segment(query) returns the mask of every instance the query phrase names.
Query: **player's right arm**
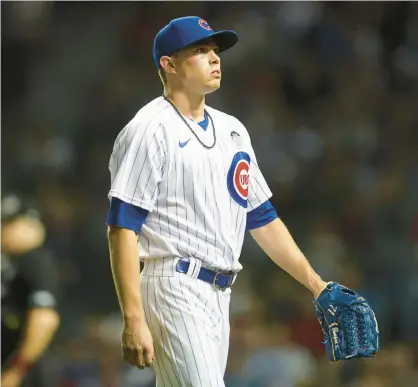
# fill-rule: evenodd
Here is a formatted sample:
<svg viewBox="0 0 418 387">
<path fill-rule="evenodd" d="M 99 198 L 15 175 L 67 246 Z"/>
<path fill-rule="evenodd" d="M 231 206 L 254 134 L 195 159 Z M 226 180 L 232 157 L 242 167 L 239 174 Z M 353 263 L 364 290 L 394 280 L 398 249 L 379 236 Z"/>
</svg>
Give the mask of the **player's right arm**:
<svg viewBox="0 0 418 387">
<path fill-rule="evenodd" d="M 139 273 L 140 270 L 138 256 L 139 254 L 136 233 L 132 230 L 111 225 L 108 228 L 108 240 L 111 268 L 117 294 L 123 318 L 127 320 L 133 320 L 144 321 L 144 315 L 141 296 L 140 292 L 138 291 L 140 278 Z"/>
<path fill-rule="evenodd" d="M 111 188 L 109 193 L 110 207 L 107 219 L 110 262 L 115 287 L 124 321 L 124 326 L 122 337 L 123 356 L 126 361 L 141 368 L 152 365 L 154 353 L 152 338 L 146 323 L 140 288 L 140 275 L 138 237 L 148 212 L 153 210 L 166 157 L 166 148 L 165 139 L 162 127 L 148 122 L 142 123 L 134 119 L 121 133 L 116 140 L 110 162 L 111 182 Z"/>
<path fill-rule="evenodd" d="M 108 236 L 111 268 L 114 282 L 124 322 L 124 327 L 122 335 L 123 358 L 131 364 L 141 368 L 152 365 L 154 354 L 152 338 L 146 323 L 144 313 L 141 294 L 139 290 L 140 282 L 139 252 L 138 250 L 137 237 L 135 231 L 110 225 L 108 228 Z"/>
</svg>

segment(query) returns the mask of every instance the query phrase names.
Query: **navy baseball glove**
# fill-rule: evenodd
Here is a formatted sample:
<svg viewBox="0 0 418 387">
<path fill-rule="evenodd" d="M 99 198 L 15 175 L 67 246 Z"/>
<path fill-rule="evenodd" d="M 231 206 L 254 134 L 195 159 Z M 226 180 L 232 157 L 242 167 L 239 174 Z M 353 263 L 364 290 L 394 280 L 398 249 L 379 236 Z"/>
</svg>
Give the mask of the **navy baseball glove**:
<svg viewBox="0 0 418 387">
<path fill-rule="evenodd" d="M 379 333 L 378 326 L 374 312 L 364 298 L 352 290 L 334 282 L 330 282 L 314 302 L 318 319 L 325 337 L 326 350 L 329 360 L 335 362 L 341 360 L 347 360 L 355 358 L 368 357 L 374 357 L 379 348 Z"/>
</svg>

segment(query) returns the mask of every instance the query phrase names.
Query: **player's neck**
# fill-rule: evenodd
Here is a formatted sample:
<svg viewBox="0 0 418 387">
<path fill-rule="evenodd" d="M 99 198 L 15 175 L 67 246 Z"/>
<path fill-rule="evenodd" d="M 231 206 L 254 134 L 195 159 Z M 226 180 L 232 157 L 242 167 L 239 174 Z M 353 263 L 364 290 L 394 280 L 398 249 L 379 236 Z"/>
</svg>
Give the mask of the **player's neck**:
<svg viewBox="0 0 418 387">
<path fill-rule="evenodd" d="M 171 101 L 181 114 L 197 122 L 200 122 L 204 120 L 205 95 L 194 95 L 178 90 L 170 90 L 164 89 L 164 95 Z"/>
</svg>

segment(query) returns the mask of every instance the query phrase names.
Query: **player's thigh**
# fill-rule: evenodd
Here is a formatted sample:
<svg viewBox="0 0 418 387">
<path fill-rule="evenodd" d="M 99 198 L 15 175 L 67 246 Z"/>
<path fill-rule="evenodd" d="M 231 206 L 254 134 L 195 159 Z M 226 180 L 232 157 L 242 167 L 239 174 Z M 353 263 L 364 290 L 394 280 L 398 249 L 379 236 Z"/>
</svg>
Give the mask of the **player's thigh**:
<svg viewBox="0 0 418 387">
<path fill-rule="evenodd" d="M 224 387 L 223 375 L 222 371 L 216 362 L 211 362 L 207 363 L 204 359 L 211 356 L 216 353 L 217 349 L 216 344 L 209 342 L 202 342 L 205 347 L 205 353 L 193 346 L 185 346 L 174 339 L 173 344 L 174 349 L 170 354 L 163 350 L 161 344 L 157 342 L 158 353 L 156 357 L 154 368 L 156 374 L 157 386 L 169 387 Z M 182 346 L 184 348 L 175 349 Z"/>
<path fill-rule="evenodd" d="M 221 338 L 221 344 L 219 347 L 219 351 L 220 365 L 223 376 L 226 369 L 228 357 L 229 350 L 230 332 L 229 309 L 231 290 L 229 289 L 224 292 L 220 293 L 220 312 L 222 315 L 222 324 L 218 327 Z"/>
<path fill-rule="evenodd" d="M 229 344 L 230 330 L 229 325 L 223 329 L 223 338 L 222 343 L 219 349 L 220 365 L 222 374 L 224 375 L 225 374 L 228 358 L 229 348 Z"/>
<path fill-rule="evenodd" d="M 146 316 L 154 341 L 156 356 L 154 367 L 156 373 L 158 386 L 205 387 L 223 387 L 223 362 L 219 355 L 220 351 L 220 343 L 214 332 L 214 328 L 217 321 L 216 314 L 211 307 L 214 303 L 210 292 L 205 291 L 206 287 L 192 279 L 181 279 L 180 275 L 172 277 L 143 276 L 141 288 Z M 193 280 L 197 285 L 192 288 L 191 284 Z"/>
</svg>

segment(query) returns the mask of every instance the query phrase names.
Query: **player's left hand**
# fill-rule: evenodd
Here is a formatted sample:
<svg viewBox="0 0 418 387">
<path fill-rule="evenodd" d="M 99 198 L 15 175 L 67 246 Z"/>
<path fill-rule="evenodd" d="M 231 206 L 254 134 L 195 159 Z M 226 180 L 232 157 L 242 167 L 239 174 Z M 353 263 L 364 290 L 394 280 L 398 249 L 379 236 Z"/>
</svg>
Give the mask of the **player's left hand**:
<svg viewBox="0 0 418 387">
<path fill-rule="evenodd" d="M 326 349 L 329 360 L 335 362 L 341 360 L 366 357 L 374 357 L 379 348 L 379 331 L 377 321 L 373 310 L 365 299 L 354 291 L 335 282 L 330 282 L 317 298 L 314 300 L 317 316 L 324 334 Z"/>
<path fill-rule="evenodd" d="M 5 370 L 1 375 L 1 386 L 4 387 L 19 387 L 21 384 L 23 379 L 23 375 L 18 370 L 14 368 L 12 368 Z"/>
</svg>

